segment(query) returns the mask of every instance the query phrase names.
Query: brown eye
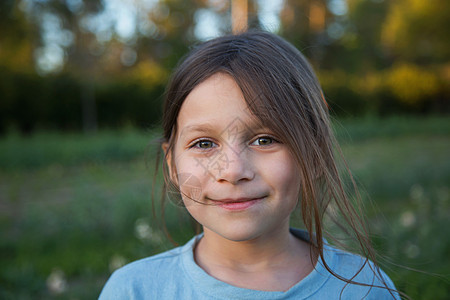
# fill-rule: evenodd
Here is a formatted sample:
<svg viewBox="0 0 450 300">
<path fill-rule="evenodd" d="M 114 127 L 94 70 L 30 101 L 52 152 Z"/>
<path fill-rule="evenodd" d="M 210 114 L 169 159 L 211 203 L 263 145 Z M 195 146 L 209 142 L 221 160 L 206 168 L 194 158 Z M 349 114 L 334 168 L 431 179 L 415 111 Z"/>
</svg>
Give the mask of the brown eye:
<svg viewBox="0 0 450 300">
<path fill-rule="evenodd" d="M 263 146 L 272 144 L 274 142 L 273 138 L 269 137 L 258 137 L 252 144 L 252 145 Z"/>
<path fill-rule="evenodd" d="M 197 147 L 203 149 L 208 149 L 213 147 L 214 145 L 215 144 L 211 141 L 205 140 L 200 140 L 202 141 L 198 141 L 195 145 Z"/>
</svg>

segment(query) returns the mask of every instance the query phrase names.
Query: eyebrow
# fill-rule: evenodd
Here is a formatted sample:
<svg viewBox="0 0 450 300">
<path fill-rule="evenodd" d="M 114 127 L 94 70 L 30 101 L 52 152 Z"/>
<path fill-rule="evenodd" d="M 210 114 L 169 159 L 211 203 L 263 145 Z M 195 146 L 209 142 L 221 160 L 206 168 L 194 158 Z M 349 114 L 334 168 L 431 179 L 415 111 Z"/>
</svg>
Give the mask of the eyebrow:
<svg viewBox="0 0 450 300">
<path fill-rule="evenodd" d="M 188 132 L 203 133 L 208 133 L 213 132 L 218 130 L 217 128 L 217 124 L 214 124 L 209 122 L 205 122 L 205 123 L 194 124 L 185 126 L 180 132 L 180 137 Z M 245 124 L 244 122 L 244 125 L 249 131 L 254 132 L 261 130 L 269 130 L 267 127 L 263 126 L 258 122 L 250 122 L 250 124 Z M 221 133 L 222 131 L 224 129 L 221 129 Z"/>
<path fill-rule="evenodd" d="M 186 133 L 187 131 L 192 132 L 199 132 L 201 133 L 206 132 L 210 132 L 215 130 L 215 126 L 211 123 L 198 123 L 200 124 L 196 124 L 185 126 L 180 132 L 180 136 Z"/>
</svg>

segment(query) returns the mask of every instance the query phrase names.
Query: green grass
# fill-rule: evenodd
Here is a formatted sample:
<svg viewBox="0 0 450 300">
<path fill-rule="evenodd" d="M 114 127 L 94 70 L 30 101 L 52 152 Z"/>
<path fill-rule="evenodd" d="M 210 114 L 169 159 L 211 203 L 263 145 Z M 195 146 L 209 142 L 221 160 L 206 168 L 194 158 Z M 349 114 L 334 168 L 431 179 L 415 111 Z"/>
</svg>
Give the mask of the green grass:
<svg viewBox="0 0 450 300">
<path fill-rule="evenodd" d="M 145 132 L 129 129 L 125 129 L 120 131 L 103 131 L 99 133 L 86 135 L 78 133 L 38 132 L 30 136 L 23 136 L 15 132 L 1 138 L 0 143 L 0 169 L 8 170 L 27 169 L 35 169 L 57 164 L 64 166 L 75 166 L 88 163 L 105 163 L 117 161 L 128 161 L 136 158 L 142 155 L 147 151 L 151 151 L 155 149 L 155 145 L 159 136 L 157 131 L 151 132 Z"/>
<path fill-rule="evenodd" d="M 160 252 L 171 247 L 161 230 L 155 227 L 151 212 L 151 202 L 154 149 L 147 146 L 158 134 L 128 129 L 118 132 L 105 131 L 94 135 L 50 133 L 42 132 L 26 138 L 12 133 L 0 140 L 0 299 L 89 299 L 97 297 L 111 270 L 124 263 Z M 396 263 L 442 276 L 434 276 L 383 263 L 383 267 L 401 290 L 406 292 L 414 299 L 445 299 L 449 292 L 450 254 L 450 193 L 448 184 L 450 180 L 450 121 L 443 117 L 406 118 L 342 120 L 336 126 L 337 134 L 348 162 L 362 188 L 374 241 L 380 251 Z M 183 211 L 172 204 L 167 215 L 168 226 L 175 239 L 182 243 L 194 233 L 185 225 L 189 220 Z M 160 196 L 158 188 L 156 198 Z"/>
</svg>

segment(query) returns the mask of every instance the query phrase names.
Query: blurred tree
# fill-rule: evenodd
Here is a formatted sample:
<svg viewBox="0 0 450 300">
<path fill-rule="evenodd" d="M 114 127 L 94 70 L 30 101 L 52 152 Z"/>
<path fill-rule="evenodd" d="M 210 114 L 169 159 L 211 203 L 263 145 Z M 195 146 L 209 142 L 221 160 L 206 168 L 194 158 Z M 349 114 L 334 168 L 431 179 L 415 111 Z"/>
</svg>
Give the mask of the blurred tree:
<svg viewBox="0 0 450 300">
<path fill-rule="evenodd" d="M 11 69 L 23 71 L 27 70 L 29 71 L 33 69 L 33 51 L 37 40 L 39 36 L 39 32 L 28 22 L 24 13 L 19 7 L 19 2 L 14 0 L 4 0 L 0 2 L 0 65 Z"/>
<path fill-rule="evenodd" d="M 83 69 L 88 66 L 92 66 L 89 55 L 89 42 L 83 41 L 90 38 L 91 33 L 83 30 L 82 23 L 85 17 L 99 12 L 102 8 L 102 0 L 47 0 L 43 1 L 33 0 L 23 0 L 19 2 L 21 8 L 25 13 L 29 21 L 36 29 L 38 42 L 35 46 L 35 59 L 37 70 L 43 75 L 53 72 L 63 70 L 64 67 Z"/>
<path fill-rule="evenodd" d="M 31 28 L 36 28 L 35 44 L 29 48 L 35 59 L 36 70 L 43 75 L 64 71 L 74 75 L 81 84 L 81 99 L 83 126 L 87 131 L 97 128 L 97 106 L 95 100 L 95 85 L 102 81 L 114 80 L 123 81 L 135 80 L 146 84 L 148 88 L 159 87 L 165 82 L 168 72 L 163 70 L 171 69 L 185 52 L 195 39 L 193 31 L 195 13 L 202 1 L 191 0 L 187 1 L 175 0 L 147 1 L 140 0 L 130 3 L 123 1 L 79 0 L 21 0 L 20 4 Z M 16 53 L 14 47 L 7 46 L 9 52 Z M 12 32 L 5 35 L 9 37 L 17 36 Z M 12 0 L 8 6 L 17 7 Z M 33 39 L 24 38 L 28 43 Z M 17 48 L 18 43 L 10 42 Z M 134 74 L 129 78 L 125 77 L 130 74 Z M 143 75 L 142 79 L 136 78 Z M 33 65 L 29 60 L 29 66 Z"/>
<path fill-rule="evenodd" d="M 389 6 L 389 1 L 357 0 L 348 0 L 348 11 L 346 15 L 346 19 L 344 25 L 345 31 L 341 38 L 337 40 L 338 45 L 344 49 L 339 52 L 343 57 L 336 56 L 345 64 L 341 64 L 337 61 L 339 67 L 343 68 L 355 73 L 364 73 L 386 67 L 388 63 L 380 42 L 381 28 L 386 16 Z"/>
<path fill-rule="evenodd" d="M 281 24 L 280 34 L 295 45 L 299 49 L 303 50 L 315 66 L 319 66 L 322 62 L 324 55 L 325 47 L 329 42 L 325 29 L 332 22 L 334 17 L 329 10 L 327 4 L 327 0 L 285 0 L 285 4 L 280 16 Z"/>
<path fill-rule="evenodd" d="M 159 110 L 164 85 L 172 69 L 193 43 L 223 34 L 231 33 L 231 1 L 221 0 L 3 0 L 0 6 L 0 131 L 16 118 L 21 119 L 19 127 L 27 131 L 37 124 L 53 124 L 46 118 L 53 118 L 60 128 L 73 127 L 77 118 L 87 131 L 100 126 L 118 126 L 125 121 L 134 124 L 133 112 L 145 109 Z M 383 106 L 388 112 L 393 101 L 404 103 L 398 107 L 412 106 L 424 108 L 438 102 L 445 102 L 449 94 L 450 69 L 448 61 L 450 45 L 445 33 L 450 21 L 446 16 L 450 9 L 450 2 L 441 0 L 422 1 L 418 0 L 282 0 L 272 1 L 248 0 L 248 28 L 260 28 L 279 33 L 301 50 L 310 60 L 318 72 L 327 96 L 345 110 L 359 113 L 370 108 L 376 111 Z M 421 71 L 429 77 L 421 86 L 413 84 L 418 90 L 405 93 L 405 88 L 418 80 Z M 54 118 L 58 111 L 73 112 L 68 123 L 62 118 Z M 153 125 L 159 116 L 151 111 L 148 123 Z M 129 100 L 125 108 L 121 112 L 119 104 Z M 68 88 L 60 89 L 56 86 L 62 83 Z M 146 124 L 142 115 L 138 124 Z M 147 106 L 145 95 L 152 98 Z M 116 93 L 106 93 L 111 87 Z"/>
<path fill-rule="evenodd" d="M 248 30 L 248 1 L 246 0 L 232 0 L 231 3 L 232 32 L 236 34 L 242 32 L 244 32 Z"/>
<path fill-rule="evenodd" d="M 18 1 L 10 0 L 0 1 L 0 133 L 4 132 L 12 121 L 13 112 L 15 111 L 25 103 L 31 103 L 26 95 L 26 90 L 22 84 L 26 84 L 34 85 L 35 81 L 32 75 L 34 70 L 33 65 L 33 52 L 39 38 L 39 33 L 28 21 L 25 15 L 21 9 Z M 25 132 L 33 121 L 33 117 L 29 112 L 21 111 L 22 115 L 29 121 L 21 127 Z"/>
<path fill-rule="evenodd" d="M 99 12 L 102 7 L 102 0 L 67 0 L 63 1 L 57 0 L 48 0 L 44 1 L 28 0 L 20 3 L 30 21 L 39 31 L 39 40 L 34 50 L 36 70 L 42 75 L 60 71 L 64 69 L 78 76 L 82 87 L 81 97 L 82 115 L 82 123 L 85 130 L 93 130 L 97 127 L 95 107 L 95 101 L 92 84 L 98 59 L 92 49 L 93 34 L 83 29 L 82 22 L 85 17 Z M 56 99 L 56 101 L 65 101 L 62 99 Z"/>
<path fill-rule="evenodd" d="M 389 54 L 394 58 L 421 64 L 426 63 L 448 63 L 450 56 L 450 40 L 448 36 L 448 30 L 450 27 L 450 1 L 444 0 L 431 0 L 427 1 L 417 0 L 398 0 L 390 3 L 385 22 L 382 23 L 382 41 L 384 46 L 389 50 Z"/>
<path fill-rule="evenodd" d="M 138 53 L 139 59 L 145 61 L 150 60 L 153 64 L 158 63 L 164 68 L 169 69 L 173 68 L 180 58 L 188 51 L 188 47 L 195 41 L 194 31 L 195 19 L 195 14 L 198 9 L 205 5 L 200 0 L 164 0 L 158 2 L 158 4 L 141 18 L 146 19 L 152 26 L 151 33 L 147 34 L 140 34 L 137 38 L 135 47 Z"/>
</svg>

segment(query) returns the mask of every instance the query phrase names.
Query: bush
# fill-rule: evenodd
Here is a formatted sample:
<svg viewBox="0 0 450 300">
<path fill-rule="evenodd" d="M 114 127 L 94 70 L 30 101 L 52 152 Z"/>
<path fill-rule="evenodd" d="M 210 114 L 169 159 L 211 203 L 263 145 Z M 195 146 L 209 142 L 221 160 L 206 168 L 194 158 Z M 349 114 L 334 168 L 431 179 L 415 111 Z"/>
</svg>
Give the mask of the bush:
<svg viewBox="0 0 450 300">
<path fill-rule="evenodd" d="M 412 64 L 401 63 L 395 65 L 388 69 L 375 72 L 369 72 L 363 75 L 349 74 L 339 71 L 331 71 L 319 72 L 319 77 L 323 87 L 325 95 L 334 113 L 341 116 L 358 115 L 368 112 L 383 115 L 410 112 L 408 113 L 449 112 L 448 100 L 450 96 L 450 92 L 447 87 L 449 79 L 444 68 L 441 72 L 445 76 L 438 76 L 438 70 L 433 71 L 429 68 L 420 67 Z"/>
<path fill-rule="evenodd" d="M 0 72 L 0 134 L 11 128 L 18 128 L 21 132 L 29 133 L 37 129 L 58 129 L 81 130 L 83 125 L 83 118 L 82 99 L 87 93 L 91 93 L 95 102 L 94 115 L 94 122 L 98 121 L 99 126 L 105 128 L 117 128 L 127 125 L 142 127 L 151 127 L 159 122 L 161 114 L 161 106 L 164 84 L 151 79 L 152 84 L 144 85 L 142 78 L 134 75 L 125 81 L 123 77 L 111 79 L 101 83 L 92 82 L 84 83 L 68 73 L 62 73 L 57 75 L 42 77 L 34 73 L 21 73 L 2 68 Z"/>
</svg>

